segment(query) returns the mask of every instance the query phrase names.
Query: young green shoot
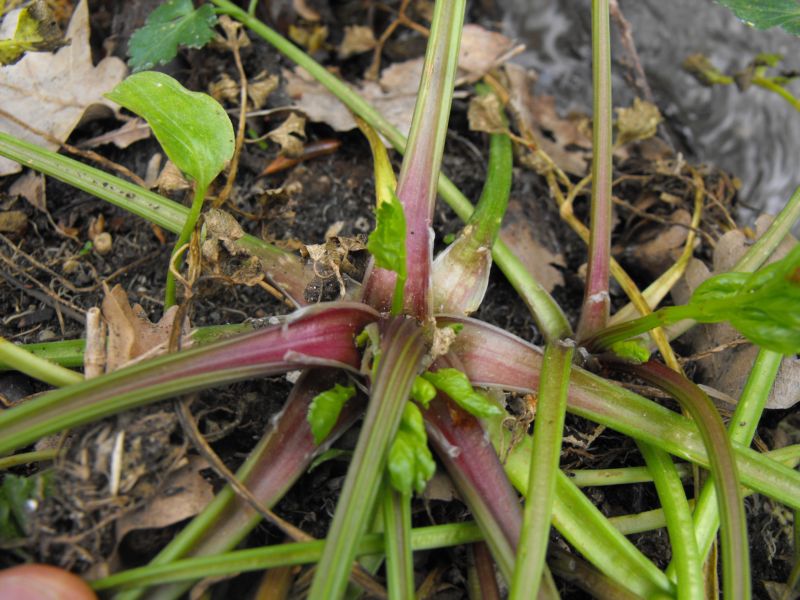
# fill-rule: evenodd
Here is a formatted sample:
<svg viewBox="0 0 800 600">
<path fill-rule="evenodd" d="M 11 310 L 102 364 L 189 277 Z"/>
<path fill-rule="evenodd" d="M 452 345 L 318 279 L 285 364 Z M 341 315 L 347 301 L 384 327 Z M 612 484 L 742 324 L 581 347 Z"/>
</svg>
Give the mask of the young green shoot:
<svg viewBox="0 0 800 600">
<path fill-rule="evenodd" d="M 195 9 L 191 0 L 168 0 L 149 14 L 144 26 L 133 33 L 128 44 L 129 64 L 135 72 L 152 68 L 170 61 L 176 56 L 178 47 L 200 48 L 212 40 L 215 34 L 213 29 L 217 22 L 217 17 L 211 5 L 204 4 Z"/>
<path fill-rule="evenodd" d="M 176 254 L 189 240 L 199 217 L 209 185 L 233 156 L 235 141 L 233 126 L 226 112 L 218 102 L 206 94 L 189 91 L 170 76 L 157 72 L 150 71 L 132 74 L 105 96 L 146 119 L 168 157 L 180 170 L 194 181 L 194 195 L 189 214 L 184 224 L 174 248 L 171 264 Z M 176 280 L 170 268 L 168 272 L 165 299 L 165 309 L 174 305 L 176 300 Z"/>
<path fill-rule="evenodd" d="M 435 258 L 432 269 L 434 311 L 439 313 L 470 314 L 478 308 L 482 301 L 488 285 L 492 262 L 492 252 L 507 207 L 511 186 L 513 159 L 511 139 L 504 132 L 490 135 L 490 150 L 486 178 L 481 195 L 474 211 L 454 242 Z M 479 93 L 484 95 L 493 93 L 488 86 L 482 84 L 477 87 Z M 506 120 L 501 108 L 497 116 L 504 124 Z"/>
</svg>

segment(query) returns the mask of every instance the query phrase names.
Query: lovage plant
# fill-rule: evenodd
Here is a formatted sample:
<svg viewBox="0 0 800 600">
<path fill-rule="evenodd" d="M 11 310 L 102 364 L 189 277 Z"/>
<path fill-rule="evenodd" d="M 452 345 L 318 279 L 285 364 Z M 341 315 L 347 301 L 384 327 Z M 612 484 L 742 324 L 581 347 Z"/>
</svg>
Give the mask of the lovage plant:
<svg viewBox="0 0 800 600">
<path fill-rule="evenodd" d="M 798 352 L 800 256 L 795 250 L 784 260 L 754 274 L 728 274 L 705 283 L 686 307 L 677 307 L 607 328 L 611 183 L 611 106 L 608 1 L 593 0 L 595 95 L 592 230 L 588 286 L 577 340 L 563 312 L 497 238 L 511 183 L 512 144 L 505 132 L 492 133 L 487 181 L 475 211 L 439 172 L 456 73 L 465 1 L 437 0 L 408 144 L 376 112 L 328 72 L 245 11 L 225 0 L 214 0 L 219 11 L 237 19 L 306 68 L 363 119 L 375 166 L 377 225 L 367 244 L 373 257 L 358 299 L 305 306 L 301 259 L 246 236 L 236 242 L 258 257 L 271 281 L 299 306 L 273 325 L 206 344 L 197 333 L 195 346 L 44 394 L 0 414 L 0 453 L 12 452 L 46 436 L 138 405 L 244 379 L 303 369 L 280 415 L 237 474 L 239 482 L 221 492 L 149 565 L 94 581 L 96 590 L 129 588 L 121 597 L 146 597 L 175 598 L 199 577 L 281 565 L 317 563 L 308 597 L 320 600 L 344 596 L 349 579 L 373 593 L 386 593 L 371 575 L 377 565 L 357 556 L 385 554 L 388 595 L 393 598 L 414 597 L 412 549 L 484 541 L 515 599 L 557 594 L 551 571 L 605 597 L 703 597 L 702 566 L 720 521 L 722 525 L 723 578 L 726 597 L 744 598 L 750 595 L 748 552 L 741 485 L 800 509 L 800 476 L 784 464 L 747 448 L 781 352 Z M 664 510 L 660 515 L 672 541 L 674 566 L 662 572 L 611 524 L 559 468 L 561 434 L 567 409 L 637 439 Z M 765 348 L 732 421 L 749 425 L 728 432 L 707 396 L 684 376 L 620 343 L 673 319 L 726 320 Z M 0 152 L 150 218 L 181 235 L 179 247 L 192 236 L 206 189 L 221 165 L 195 172 L 179 164 L 196 182 L 195 202 L 189 212 L 145 190 L 0 134 Z M 281 521 L 269 510 L 316 457 L 363 414 L 363 422 L 326 540 L 316 541 Z M 547 342 L 543 351 L 508 333 L 470 317 L 485 293 L 493 257 L 530 307 Z M 421 491 L 436 468 L 429 443 L 454 482 L 478 524 L 410 529 L 410 495 Z M 577 365 L 578 356 L 588 365 L 630 371 L 675 396 L 691 418 L 675 413 Z M 505 408 L 486 388 L 538 394 L 534 431 L 514 438 L 504 427 Z M 433 262 L 432 216 L 437 190 L 468 221 L 458 238 Z M 148 118 L 153 87 L 174 85 L 163 76 L 141 72 L 109 96 Z M 263 516 L 278 524 L 296 542 L 249 551 L 229 552 Z M 670 454 L 710 469 L 712 476 L 692 510 Z M 800 202 L 797 194 L 754 254 L 783 238 Z M 548 547 L 551 523 L 587 560 L 564 556 Z M 397 182 L 376 130 L 406 153 Z M 514 486 L 527 498 L 523 513 Z M 17 356 L 14 361 L 35 366 L 36 360 Z"/>
</svg>

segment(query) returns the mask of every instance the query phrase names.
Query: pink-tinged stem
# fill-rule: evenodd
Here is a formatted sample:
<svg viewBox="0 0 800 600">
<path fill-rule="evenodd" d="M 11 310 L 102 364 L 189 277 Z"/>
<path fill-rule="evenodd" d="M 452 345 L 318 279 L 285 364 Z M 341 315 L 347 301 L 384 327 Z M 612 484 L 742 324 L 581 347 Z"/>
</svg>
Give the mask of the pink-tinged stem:
<svg viewBox="0 0 800 600">
<path fill-rule="evenodd" d="M 430 278 L 433 239 L 431 226 L 440 166 L 444 147 L 456 73 L 465 6 L 465 0 L 438 0 L 435 5 L 430 35 L 409 138 L 397 188 L 397 195 L 404 208 L 407 235 L 406 240 L 407 276 L 404 294 L 405 312 L 423 320 L 431 313 Z M 365 298 L 375 306 L 392 305 L 385 300 L 393 295 L 395 275 L 375 268 L 366 284 Z"/>
<path fill-rule="evenodd" d="M 396 433 L 415 378 L 423 368 L 422 361 L 427 350 L 422 329 L 414 319 L 397 317 L 382 323 L 380 355 L 374 381 L 371 382 L 370 400 L 358 440 L 327 537 L 324 550 L 317 567 L 308 596 L 309 600 L 327 600 L 339 598 L 344 592 L 359 542 L 366 530 L 377 496 L 391 443 Z"/>
<path fill-rule="evenodd" d="M 611 55 L 608 0 L 592 0 L 593 90 L 593 141 L 591 227 L 587 280 L 583 305 L 577 333 L 580 340 L 604 328 L 608 320 L 610 300 L 608 291 L 609 279 L 612 197 L 612 145 L 613 141 L 612 124 Z"/>
<path fill-rule="evenodd" d="M 517 495 L 507 478 L 495 451 L 478 420 L 450 400 L 440 394 L 424 412 L 425 420 L 431 443 L 479 525 L 498 565 L 509 582 L 513 571 L 514 559 L 522 522 L 522 512 Z"/>
<path fill-rule="evenodd" d="M 311 366 L 334 366 L 356 370 L 360 364 L 360 356 L 353 339 L 366 324 L 378 319 L 377 313 L 363 304 L 338 302 L 318 305 L 294 313 L 283 323 L 207 345 L 160 357 L 96 378 L 51 392 L 0 414 L 0 454 L 33 442 L 43 436 L 137 406 L 183 393 L 254 377 L 275 374 Z"/>
<path fill-rule="evenodd" d="M 641 365 L 625 363 L 615 365 L 666 391 L 677 400 L 692 417 L 701 435 L 708 454 L 720 512 L 723 565 L 723 592 L 726 599 L 743 600 L 751 595 L 751 583 L 746 519 L 736 463 L 734 459 L 733 448 L 722 420 L 713 403 L 705 392 L 683 376 L 654 360 Z"/>
<path fill-rule="evenodd" d="M 333 441 L 354 423 L 363 410 L 364 403 L 360 397 L 346 403 L 333 430 L 322 445 L 315 445 L 307 419 L 309 405 L 315 396 L 333 387 L 337 380 L 337 371 L 332 369 L 314 369 L 305 372 L 294 386 L 283 410 L 273 418 L 273 426 L 253 450 L 236 475 L 264 506 L 273 507 L 305 471 L 312 460 L 328 448 Z M 157 565 L 170 563 L 179 558 L 217 554 L 233 549 L 262 518 L 227 485 L 198 517 L 193 520 L 150 564 Z M 185 592 L 191 582 L 158 587 L 147 592 L 149 600 L 173 600 Z M 143 589 L 122 594 L 117 600 L 133 600 L 140 597 Z"/>
<path fill-rule="evenodd" d="M 680 458 L 705 466 L 710 463 L 701 436 L 691 420 L 602 378 L 587 372 L 577 367 L 573 367 L 570 379 L 568 411 L 611 428 L 635 439 L 647 442 Z M 460 359 L 473 385 L 499 388 L 533 394 L 538 389 L 542 358 L 540 349 L 500 329 L 479 321 L 467 318 L 438 316 L 438 324 L 456 323 L 464 325 L 450 350 Z M 742 483 L 794 508 L 800 508 L 800 478 L 793 470 L 745 447 L 737 446 L 733 449 Z"/>
<path fill-rule="evenodd" d="M 488 547 L 485 542 L 478 542 L 470 546 L 473 560 L 473 567 L 475 580 L 474 585 L 474 593 L 470 591 L 470 600 L 501 600 L 500 592 L 498 587 L 492 558 Z M 472 577 L 470 575 L 470 589 L 473 589 Z"/>
</svg>

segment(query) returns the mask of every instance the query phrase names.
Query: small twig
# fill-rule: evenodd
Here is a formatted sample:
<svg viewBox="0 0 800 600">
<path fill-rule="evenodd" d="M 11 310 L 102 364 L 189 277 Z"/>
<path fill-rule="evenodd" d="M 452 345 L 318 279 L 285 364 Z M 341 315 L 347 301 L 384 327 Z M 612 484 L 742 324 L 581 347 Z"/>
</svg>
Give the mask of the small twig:
<svg viewBox="0 0 800 600">
<path fill-rule="evenodd" d="M 228 36 L 228 42 L 232 52 L 239 77 L 240 85 L 240 104 L 239 119 L 236 136 L 234 152 L 230 162 L 230 167 L 226 179 L 225 185 L 212 204 L 215 209 L 225 204 L 230 194 L 238 172 L 239 160 L 244 141 L 246 130 L 247 98 L 248 80 L 242 63 L 238 41 L 235 30 L 233 34 Z"/>
<path fill-rule="evenodd" d="M 32 276 L 22 271 L 11 261 L 4 255 L 0 252 L 0 260 L 12 269 L 18 272 L 42 290 L 41 292 L 36 290 L 30 289 L 17 279 L 4 271 L 0 270 L 0 276 L 10 284 L 16 287 L 28 295 L 33 297 L 51 307 L 58 312 L 63 310 L 64 314 L 83 325 L 85 321 L 85 317 L 81 309 L 53 294 L 54 293 Z"/>
<path fill-rule="evenodd" d="M 617 0 L 609 0 L 609 5 L 610 15 L 619 29 L 622 45 L 629 58 L 629 66 L 632 70 L 634 74 L 632 78 L 633 85 L 643 96 L 649 102 L 654 103 L 652 90 L 650 87 L 642 66 L 640 58 L 633 38 L 631 25 L 622 12 Z"/>
</svg>

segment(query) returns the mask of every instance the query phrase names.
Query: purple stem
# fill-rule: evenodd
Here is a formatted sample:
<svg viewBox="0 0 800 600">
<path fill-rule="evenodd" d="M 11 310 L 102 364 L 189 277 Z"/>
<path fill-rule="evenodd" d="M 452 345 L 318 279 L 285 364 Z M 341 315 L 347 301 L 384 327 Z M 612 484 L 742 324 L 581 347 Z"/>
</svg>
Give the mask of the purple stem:
<svg viewBox="0 0 800 600">
<path fill-rule="evenodd" d="M 313 369 L 305 372 L 295 385 L 283 410 L 273 418 L 273 427 L 251 453 L 247 461 L 236 475 L 263 505 L 272 508 L 306 470 L 311 461 L 352 425 L 363 411 L 364 404 L 361 397 L 355 398 L 345 404 L 335 427 L 323 444 L 316 446 L 307 418 L 308 407 L 315 396 L 332 387 L 337 380 L 338 372 L 332 369 Z M 224 552 L 235 547 L 262 519 L 247 502 L 237 496 L 228 485 L 213 502 L 152 561 L 151 565 L 165 564 L 183 557 L 209 555 Z M 181 595 L 193 582 L 185 582 L 160 587 L 148 592 L 147 597 L 153 600 L 171 600 Z M 124 595 L 124 600 L 138 598 L 140 594 Z"/>
</svg>

